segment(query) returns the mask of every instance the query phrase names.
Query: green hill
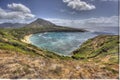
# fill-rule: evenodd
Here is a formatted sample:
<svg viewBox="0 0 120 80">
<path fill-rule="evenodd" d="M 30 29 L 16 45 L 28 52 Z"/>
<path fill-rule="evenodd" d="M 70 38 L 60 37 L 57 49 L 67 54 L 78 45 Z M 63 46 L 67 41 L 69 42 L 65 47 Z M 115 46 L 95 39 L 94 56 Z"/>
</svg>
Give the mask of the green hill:
<svg viewBox="0 0 120 80">
<path fill-rule="evenodd" d="M 118 38 L 119 40 L 118 36 L 108 35 L 102 35 L 98 36 L 92 39 L 90 39 L 81 45 L 80 48 L 74 51 L 73 52 L 73 57 L 75 58 L 79 58 L 77 59 L 82 58 L 93 58 L 98 56 L 102 56 L 113 55 L 118 56 L 118 49 L 119 43 Z"/>
</svg>

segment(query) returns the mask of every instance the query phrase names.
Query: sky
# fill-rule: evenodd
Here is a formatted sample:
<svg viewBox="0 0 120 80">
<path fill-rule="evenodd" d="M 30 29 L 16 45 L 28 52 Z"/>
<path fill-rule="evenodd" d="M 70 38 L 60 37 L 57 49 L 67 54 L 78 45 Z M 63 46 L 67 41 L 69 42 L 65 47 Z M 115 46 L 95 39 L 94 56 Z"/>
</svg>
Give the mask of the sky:
<svg viewBox="0 0 120 80">
<path fill-rule="evenodd" d="M 92 26 L 117 26 L 118 24 L 118 0 L 0 0 L 0 23 L 10 22 L 15 23 L 17 22 L 22 23 L 28 23 L 38 18 L 42 18 L 50 21 L 58 25 L 67 26 L 75 27 Z"/>
</svg>

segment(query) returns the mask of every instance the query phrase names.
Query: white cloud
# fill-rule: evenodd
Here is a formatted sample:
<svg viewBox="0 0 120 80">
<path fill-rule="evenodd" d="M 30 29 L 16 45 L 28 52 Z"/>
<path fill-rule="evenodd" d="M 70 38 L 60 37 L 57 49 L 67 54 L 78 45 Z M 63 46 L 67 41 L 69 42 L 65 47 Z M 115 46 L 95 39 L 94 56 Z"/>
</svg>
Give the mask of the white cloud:
<svg viewBox="0 0 120 80">
<path fill-rule="evenodd" d="M 86 24 L 89 26 L 93 26 L 91 25 L 96 26 L 105 26 L 103 27 L 108 26 L 118 26 L 118 16 L 113 16 L 109 17 L 105 17 L 95 18 L 88 19 L 85 21 L 85 25 Z"/>
<path fill-rule="evenodd" d="M 92 18 L 80 20 L 75 20 L 61 19 L 45 19 L 48 20 L 58 25 L 64 26 L 75 27 L 80 27 L 78 28 L 83 27 L 107 27 L 116 26 L 114 27 L 118 26 L 118 16 L 113 16 L 109 17 L 106 17 Z"/>
<path fill-rule="evenodd" d="M 63 0 L 64 3 L 67 3 L 67 6 L 72 8 L 73 9 L 80 11 L 82 11 L 91 10 L 96 8 L 95 5 L 90 4 L 85 2 L 86 1 L 76 0 Z"/>
<path fill-rule="evenodd" d="M 30 20 L 36 17 L 35 16 L 35 15 L 32 14 L 30 9 L 22 4 L 12 3 L 14 4 L 8 4 L 7 8 L 8 6 L 8 10 L 3 10 L 5 9 L 0 8 L 0 19 L 1 23 L 3 20 L 3 22 L 8 21 L 12 22 L 13 20 L 13 22 L 16 21 L 14 22 L 18 21 L 18 22 Z"/>
<path fill-rule="evenodd" d="M 30 9 L 24 5 L 19 3 L 18 4 L 14 3 L 6 5 L 9 6 L 7 7 L 15 11 L 19 11 L 27 13 L 31 13 Z"/>
</svg>

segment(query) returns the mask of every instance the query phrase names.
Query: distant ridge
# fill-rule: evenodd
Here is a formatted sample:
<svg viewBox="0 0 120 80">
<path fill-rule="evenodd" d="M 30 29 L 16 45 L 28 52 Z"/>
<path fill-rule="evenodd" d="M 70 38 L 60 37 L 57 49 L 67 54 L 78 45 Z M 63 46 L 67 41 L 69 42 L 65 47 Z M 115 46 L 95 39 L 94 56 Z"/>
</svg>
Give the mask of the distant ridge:
<svg viewBox="0 0 120 80">
<path fill-rule="evenodd" d="M 0 28 L 18 28 L 22 27 L 26 25 L 25 23 L 1 23 L 0 26 Z"/>
</svg>

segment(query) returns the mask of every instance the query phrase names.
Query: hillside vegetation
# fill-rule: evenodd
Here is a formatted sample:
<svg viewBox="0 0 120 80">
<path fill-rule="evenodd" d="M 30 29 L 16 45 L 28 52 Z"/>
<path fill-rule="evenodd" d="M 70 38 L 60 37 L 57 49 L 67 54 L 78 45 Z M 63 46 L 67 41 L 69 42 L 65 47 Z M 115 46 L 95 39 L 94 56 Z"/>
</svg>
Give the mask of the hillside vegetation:
<svg viewBox="0 0 120 80">
<path fill-rule="evenodd" d="M 93 58 L 98 56 L 102 56 L 100 57 L 110 55 L 115 56 L 119 55 L 118 54 L 119 43 L 118 38 L 119 40 L 118 36 L 108 35 L 101 35 L 99 36 L 98 36 L 92 39 L 87 40 L 87 41 L 80 46 L 80 48 L 74 51 L 73 52 L 74 55 L 72 56 L 75 58 L 79 58 L 77 59 L 84 58 Z"/>
</svg>

